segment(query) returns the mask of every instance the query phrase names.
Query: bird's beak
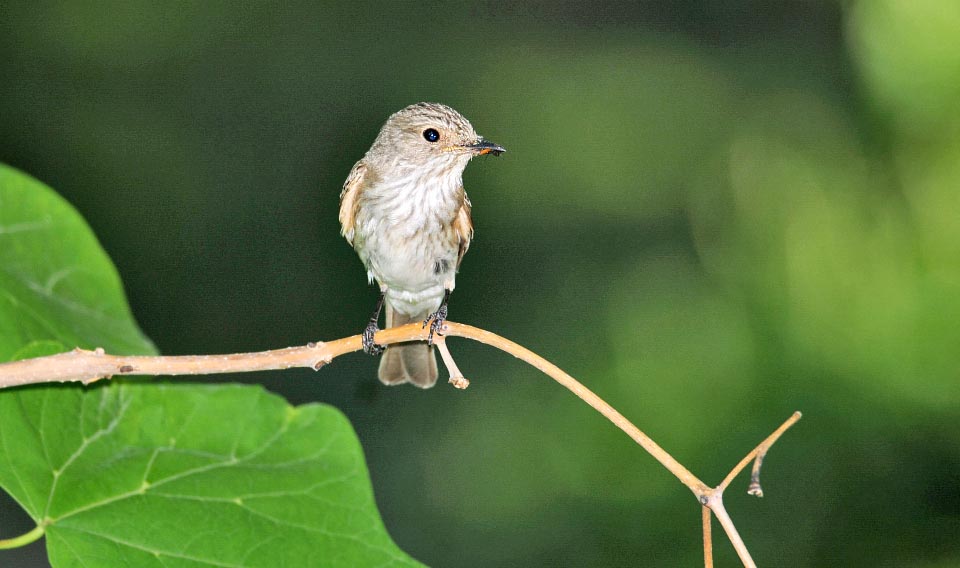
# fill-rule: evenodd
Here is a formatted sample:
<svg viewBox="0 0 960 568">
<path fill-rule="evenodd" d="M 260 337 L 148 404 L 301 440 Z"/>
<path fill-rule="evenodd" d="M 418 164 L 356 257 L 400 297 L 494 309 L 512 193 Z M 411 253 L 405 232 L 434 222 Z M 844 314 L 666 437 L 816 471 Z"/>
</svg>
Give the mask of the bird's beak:
<svg viewBox="0 0 960 568">
<path fill-rule="evenodd" d="M 465 148 L 477 155 L 482 155 L 491 154 L 498 156 L 506 151 L 504 148 L 499 145 L 481 138 L 476 142 L 474 144 L 466 145 Z"/>
</svg>

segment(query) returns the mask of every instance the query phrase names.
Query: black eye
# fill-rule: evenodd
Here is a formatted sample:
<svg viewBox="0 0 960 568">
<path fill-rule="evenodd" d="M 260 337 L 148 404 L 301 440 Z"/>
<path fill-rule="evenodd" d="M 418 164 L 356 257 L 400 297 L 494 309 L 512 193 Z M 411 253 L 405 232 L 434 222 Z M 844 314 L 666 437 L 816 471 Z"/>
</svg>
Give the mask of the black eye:
<svg viewBox="0 0 960 568">
<path fill-rule="evenodd" d="M 431 142 L 435 142 L 439 140 L 440 136 L 437 130 L 432 128 L 429 128 L 423 131 L 423 136 L 427 141 Z"/>
</svg>

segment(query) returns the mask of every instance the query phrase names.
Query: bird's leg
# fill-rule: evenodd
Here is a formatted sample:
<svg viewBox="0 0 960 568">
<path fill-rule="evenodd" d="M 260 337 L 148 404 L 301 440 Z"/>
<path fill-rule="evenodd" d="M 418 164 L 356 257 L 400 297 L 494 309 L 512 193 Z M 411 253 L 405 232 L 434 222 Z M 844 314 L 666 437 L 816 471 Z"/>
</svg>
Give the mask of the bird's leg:
<svg viewBox="0 0 960 568">
<path fill-rule="evenodd" d="M 451 292 L 449 289 L 445 289 L 444 297 L 438 309 L 427 317 L 423 322 L 424 328 L 429 324 L 430 330 L 427 341 L 428 345 L 432 345 L 433 341 L 433 337 L 435 333 L 440 335 L 439 330 L 443 326 L 448 314 L 448 309 L 447 305 Z"/>
<path fill-rule="evenodd" d="M 364 330 L 362 336 L 363 351 L 368 354 L 375 356 L 379 355 L 384 351 L 384 347 L 374 342 L 374 334 L 379 331 L 378 324 L 379 317 L 383 307 L 385 298 L 385 291 L 382 290 L 374 312 L 368 324 Z"/>
</svg>

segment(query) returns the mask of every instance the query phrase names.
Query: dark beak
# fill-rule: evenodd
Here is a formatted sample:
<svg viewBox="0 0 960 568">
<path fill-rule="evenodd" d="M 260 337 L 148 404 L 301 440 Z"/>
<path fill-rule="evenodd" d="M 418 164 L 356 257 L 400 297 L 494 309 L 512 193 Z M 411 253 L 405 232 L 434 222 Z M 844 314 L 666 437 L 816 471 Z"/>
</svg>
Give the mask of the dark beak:
<svg viewBox="0 0 960 568">
<path fill-rule="evenodd" d="M 504 148 L 492 142 L 481 139 L 479 141 L 466 147 L 472 151 L 477 155 L 482 155 L 491 154 L 498 156 L 506 151 Z"/>
</svg>

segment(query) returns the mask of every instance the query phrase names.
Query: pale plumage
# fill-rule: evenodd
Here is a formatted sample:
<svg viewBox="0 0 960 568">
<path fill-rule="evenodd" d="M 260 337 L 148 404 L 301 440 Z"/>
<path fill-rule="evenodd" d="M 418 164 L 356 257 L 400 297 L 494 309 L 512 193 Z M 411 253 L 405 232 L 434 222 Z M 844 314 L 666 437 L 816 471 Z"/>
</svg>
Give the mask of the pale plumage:
<svg viewBox="0 0 960 568">
<path fill-rule="evenodd" d="M 445 316 L 445 300 L 455 286 L 456 272 L 473 236 L 471 205 L 462 185 L 462 172 L 471 158 L 477 155 L 504 152 L 501 147 L 483 140 L 464 117 L 450 107 L 433 103 L 417 103 L 396 113 L 387 120 L 369 151 L 352 169 L 343 187 L 339 217 L 343 235 L 356 250 L 367 270 L 369 281 L 378 283 L 387 305 L 387 327 L 430 318 L 439 324 Z M 437 369 L 431 346 L 423 343 L 389 347 L 380 363 L 379 379 L 388 385 L 410 382 L 424 388 L 432 386 L 437 378 Z M 372 342 L 379 307 L 365 333 L 365 350 L 372 353 L 380 352 Z"/>
</svg>

